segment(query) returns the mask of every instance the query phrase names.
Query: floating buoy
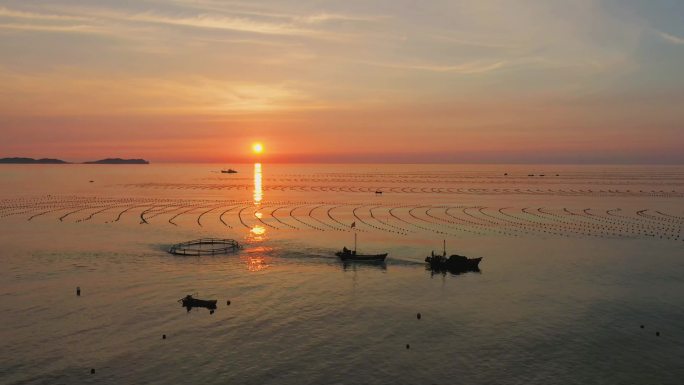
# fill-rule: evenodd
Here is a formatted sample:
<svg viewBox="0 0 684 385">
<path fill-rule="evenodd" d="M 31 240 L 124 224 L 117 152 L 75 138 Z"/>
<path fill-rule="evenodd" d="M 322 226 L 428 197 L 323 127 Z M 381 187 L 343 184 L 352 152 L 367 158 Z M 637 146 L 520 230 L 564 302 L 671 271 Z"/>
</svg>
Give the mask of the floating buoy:
<svg viewBox="0 0 684 385">
<path fill-rule="evenodd" d="M 421 317 L 421 313 L 417 313 L 417 319 L 419 319 L 420 321 Z"/>
<path fill-rule="evenodd" d="M 93 374 L 95 373 L 95 369 L 93 368 L 92 367 L 90 373 Z"/>
<path fill-rule="evenodd" d="M 231 301 L 229 300 L 225 303 L 229 306 L 231 303 Z"/>
<path fill-rule="evenodd" d="M 408 344 L 406 344 L 406 349 L 410 349 L 410 345 Z"/>
<path fill-rule="evenodd" d="M 162 337 L 162 339 L 166 339 L 166 334 L 163 334 Z"/>
<path fill-rule="evenodd" d="M 656 332 L 656 336 L 660 336 L 660 332 Z"/>
<path fill-rule="evenodd" d="M 643 324 L 639 326 L 641 327 L 639 328 L 644 329 L 644 325 Z"/>
<path fill-rule="evenodd" d="M 81 290 L 79 286 L 78 288 L 77 286 L 76 291 L 77 296 L 80 296 L 81 292 Z"/>
</svg>

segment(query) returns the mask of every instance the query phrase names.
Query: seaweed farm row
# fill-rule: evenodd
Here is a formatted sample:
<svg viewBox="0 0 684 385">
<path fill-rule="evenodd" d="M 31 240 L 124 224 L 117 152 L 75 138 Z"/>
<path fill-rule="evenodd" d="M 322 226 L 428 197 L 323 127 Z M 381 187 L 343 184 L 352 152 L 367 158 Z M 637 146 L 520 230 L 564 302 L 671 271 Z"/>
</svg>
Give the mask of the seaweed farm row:
<svg viewBox="0 0 684 385">
<path fill-rule="evenodd" d="M 269 182 L 274 183 L 343 183 L 356 185 L 369 183 L 396 184 L 421 184 L 440 185 L 444 184 L 475 185 L 483 184 L 512 185 L 571 185 L 594 186 L 648 186 L 657 185 L 661 188 L 669 188 L 670 192 L 674 188 L 681 190 L 684 185 L 684 177 L 647 177 L 626 179 L 621 176 L 612 175 L 587 177 L 563 177 L 532 174 L 524 177 L 500 176 L 486 177 L 481 175 L 463 176 L 456 178 L 450 175 L 442 177 L 433 175 L 423 176 L 376 176 L 372 175 L 364 176 L 360 175 L 338 176 L 306 175 L 289 176 L 278 175 L 269 177 Z M 218 182 L 251 181 L 249 177 L 235 177 L 213 176 L 199 179 L 207 181 Z"/>
<path fill-rule="evenodd" d="M 652 238 L 673 241 L 684 241 L 682 233 L 684 217 L 662 210 L 648 209 L 545 207 L 497 207 L 470 205 L 420 204 L 397 204 L 381 202 L 358 203 L 326 202 L 266 201 L 256 204 L 250 200 L 183 199 L 163 198 L 114 198 L 63 196 L 45 196 L 37 198 L 8 199 L 0 201 L 0 220 L 18 219 L 32 221 L 123 223 L 205 227 L 220 226 L 231 229 L 251 229 L 258 227 L 286 231 L 310 230 L 317 231 L 350 231 L 350 225 L 355 222 L 355 230 L 363 232 L 379 232 L 404 236 L 415 234 L 438 234 L 444 236 L 458 236 L 462 234 L 516 236 L 542 235 L 566 237 L 619 238 Z"/>
<path fill-rule="evenodd" d="M 269 184 L 262 187 L 264 191 L 299 192 L 312 192 L 317 193 L 321 192 L 348 193 L 370 193 L 379 192 L 391 194 L 442 194 L 465 195 L 523 195 L 546 196 L 578 196 L 601 197 L 647 197 L 670 198 L 684 198 L 684 192 L 679 192 L 675 190 L 661 190 L 605 189 L 576 189 L 566 188 L 562 189 L 520 188 L 481 188 L 447 187 L 390 186 L 385 185 L 369 186 L 356 186 L 293 184 Z M 190 183 L 186 184 L 178 183 L 139 183 L 123 185 L 128 188 L 140 188 L 166 190 L 192 190 L 215 191 L 248 191 L 253 189 L 254 185 L 250 183 Z"/>
</svg>

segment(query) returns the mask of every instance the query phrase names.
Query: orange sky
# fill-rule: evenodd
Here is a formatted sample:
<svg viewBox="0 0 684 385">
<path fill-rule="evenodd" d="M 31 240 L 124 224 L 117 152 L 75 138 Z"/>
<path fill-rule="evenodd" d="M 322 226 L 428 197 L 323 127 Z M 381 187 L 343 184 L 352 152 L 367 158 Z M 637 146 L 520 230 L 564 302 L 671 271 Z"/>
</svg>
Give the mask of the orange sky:
<svg viewBox="0 0 684 385">
<path fill-rule="evenodd" d="M 266 146 L 266 162 L 461 162 L 684 163 L 684 108 L 684 26 L 676 15 L 684 15 L 684 4 L 655 1 L 522 1 L 512 9 L 508 1 L 435 1 L 418 6 L 411 1 L 344 2 L 245 2 L 190 0 L 85 3 L 63 0 L 47 4 L 0 0 L 0 156 L 55 157 L 73 161 L 112 157 L 142 157 L 155 162 L 231 162 L 251 160 L 250 143 L 261 140 Z"/>
</svg>

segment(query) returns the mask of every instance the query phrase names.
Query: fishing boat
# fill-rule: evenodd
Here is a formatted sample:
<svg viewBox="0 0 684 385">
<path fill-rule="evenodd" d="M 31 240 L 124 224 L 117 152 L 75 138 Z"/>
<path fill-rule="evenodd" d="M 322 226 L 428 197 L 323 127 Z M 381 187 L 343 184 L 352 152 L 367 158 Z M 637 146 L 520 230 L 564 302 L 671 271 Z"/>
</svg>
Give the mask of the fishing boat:
<svg viewBox="0 0 684 385">
<path fill-rule="evenodd" d="M 357 253 L 357 235 L 354 231 L 354 248 L 353 250 L 343 247 L 342 251 L 337 252 L 334 254 L 343 261 L 351 261 L 374 262 L 381 262 L 385 260 L 388 254 L 389 253 L 375 254 L 361 254 Z M 354 227 L 354 225 L 351 226 Z"/>
<path fill-rule="evenodd" d="M 350 250 L 345 248 L 341 251 L 334 254 L 344 261 L 384 261 L 389 253 L 375 254 L 360 254 L 356 253 L 356 250 Z"/>
<path fill-rule="evenodd" d="M 434 271 L 436 270 L 441 271 L 448 271 L 453 273 L 457 273 L 469 271 L 479 271 L 479 264 L 483 257 L 475 258 L 469 258 L 465 256 L 455 254 L 448 257 L 446 257 L 446 253 L 445 240 L 444 242 L 444 249 L 442 255 L 437 255 L 432 252 L 431 255 L 425 258 L 425 262 L 428 263 L 430 269 Z"/>
<path fill-rule="evenodd" d="M 229 173 L 227 174 L 237 173 L 237 171 L 233 169 L 229 169 L 225 170 L 221 170 L 221 173 Z"/>
<path fill-rule="evenodd" d="M 191 308 L 198 307 L 206 308 L 212 310 L 216 309 L 217 300 L 204 300 L 195 298 L 191 295 L 187 295 L 179 300 L 183 307 L 187 308 L 189 312 Z"/>
</svg>

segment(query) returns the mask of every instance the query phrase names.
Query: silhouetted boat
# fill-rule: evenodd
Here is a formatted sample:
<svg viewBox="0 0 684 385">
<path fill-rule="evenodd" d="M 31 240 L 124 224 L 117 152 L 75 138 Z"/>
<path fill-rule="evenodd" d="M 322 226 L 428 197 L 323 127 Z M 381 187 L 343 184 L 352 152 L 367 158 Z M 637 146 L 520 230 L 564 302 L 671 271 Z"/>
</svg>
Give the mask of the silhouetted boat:
<svg viewBox="0 0 684 385">
<path fill-rule="evenodd" d="M 456 254 L 446 257 L 445 242 L 444 247 L 443 255 L 435 255 L 434 252 L 424 260 L 429 264 L 430 269 L 434 271 L 447 271 L 455 273 L 470 271 L 479 271 L 479 264 L 483 257 L 475 258 L 470 258 Z"/>
<path fill-rule="evenodd" d="M 217 306 L 216 307 L 217 300 L 204 300 L 195 298 L 191 295 L 187 295 L 179 300 L 183 306 L 189 310 L 195 307 L 199 307 L 206 308 L 210 310 L 214 310 Z"/>
<path fill-rule="evenodd" d="M 229 173 L 227 174 L 237 173 L 237 171 L 233 169 L 230 169 L 226 170 L 221 170 L 221 173 Z"/>
<path fill-rule="evenodd" d="M 358 254 L 356 250 L 357 246 L 357 235 L 355 231 L 354 236 L 354 250 L 347 249 L 346 247 L 343 247 L 343 250 L 334 254 L 344 261 L 360 261 L 377 262 L 384 261 L 388 254 L 389 253 L 375 254 Z M 351 226 L 354 227 L 354 225 Z"/>
<path fill-rule="evenodd" d="M 344 261 L 384 261 L 388 254 L 389 253 L 377 254 L 357 254 L 355 250 L 349 250 L 345 248 L 341 251 L 334 254 Z"/>
</svg>

